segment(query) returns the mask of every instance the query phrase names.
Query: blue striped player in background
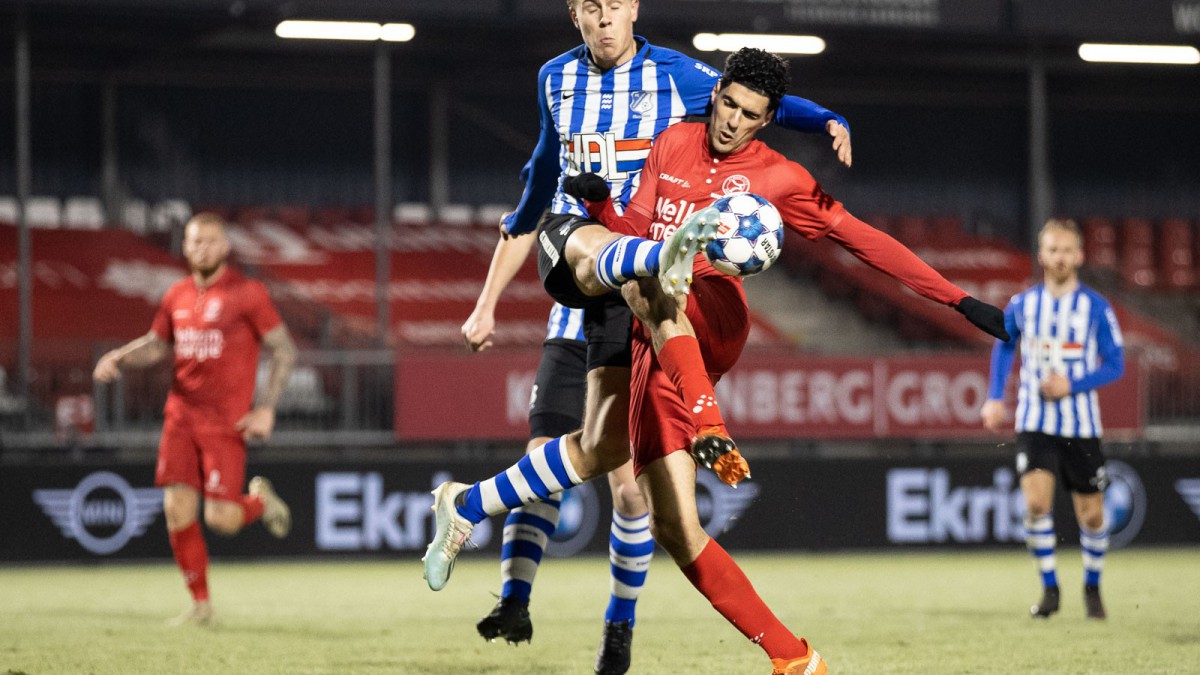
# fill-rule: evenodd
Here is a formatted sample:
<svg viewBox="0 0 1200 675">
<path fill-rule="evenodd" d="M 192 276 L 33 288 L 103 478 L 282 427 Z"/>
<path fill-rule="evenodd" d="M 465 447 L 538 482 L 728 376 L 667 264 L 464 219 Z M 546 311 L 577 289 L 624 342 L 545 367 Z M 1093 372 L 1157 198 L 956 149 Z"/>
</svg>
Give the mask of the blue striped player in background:
<svg viewBox="0 0 1200 675">
<path fill-rule="evenodd" d="M 566 0 L 570 16 L 585 44 L 548 61 L 538 72 L 539 140 L 523 176 L 527 185 L 516 211 L 502 218 L 500 248 L 516 237 L 526 255 L 535 238 L 522 236 L 541 228 L 586 249 L 588 236 L 612 236 L 608 229 L 590 220 L 585 207 L 561 188 L 566 177 L 595 172 L 608 182 L 616 208 L 623 210 L 636 188 L 640 171 L 655 137 L 671 125 L 707 111 L 710 95 L 721 74 L 706 64 L 673 50 L 653 46 L 632 32 L 640 7 L 639 0 Z M 630 383 L 629 310 L 618 294 L 608 294 L 582 310 L 588 346 L 582 367 L 587 385 L 582 433 L 554 432 L 554 439 L 543 438 L 537 430 L 528 454 L 541 456 L 562 444 L 577 444 L 606 467 L 617 467 L 608 474 L 615 507 L 610 538 L 611 597 L 594 672 L 617 675 L 629 670 L 636 603 L 655 546 L 649 534 L 648 510 L 633 477 L 629 456 L 627 413 Z M 524 504 L 506 522 L 502 550 L 503 592 L 494 610 L 477 625 L 482 636 L 517 641 L 530 639 L 532 629 L 527 608 L 532 582 L 547 538 L 559 516 L 555 505 Z M 784 128 L 831 135 L 839 161 L 851 165 L 851 148 L 848 126 L 842 117 L 805 99 L 789 96 L 783 99 L 773 121 Z M 442 588 L 449 574 L 449 565 L 462 541 L 434 541 L 425 568 L 436 567 L 430 588 Z M 463 328 L 467 341 L 487 339 L 469 319 Z"/>
<path fill-rule="evenodd" d="M 1000 431 L 1007 413 L 1003 402 L 1005 387 L 1018 343 L 1022 354 L 1015 422 L 1018 449 L 1017 467 L 1026 504 L 1025 528 L 1027 545 L 1037 562 L 1042 576 L 1043 598 L 1030 608 L 1033 617 L 1047 617 L 1059 610 L 1060 599 L 1055 556 L 1056 537 L 1052 514 L 1056 477 L 1071 493 L 1079 526 L 1084 570 L 1084 593 L 1087 616 L 1098 620 L 1107 617 L 1098 587 L 1110 536 L 1104 518 L 1104 491 L 1107 485 L 1101 442 L 1102 429 L 1097 389 L 1118 379 L 1123 373 L 1123 342 L 1113 309 L 1102 296 L 1079 282 L 1078 271 L 1083 262 L 1082 239 L 1077 224 L 1068 220 L 1049 220 L 1039 234 L 1038 260 L 1044 271 L 1044 282 L 1014 296 L 1005 310 L 1006 328 L 1013 339 L 995 344 L 991 361 L 989 397 L 981 412 L 985 428 Z"/>
</svg>

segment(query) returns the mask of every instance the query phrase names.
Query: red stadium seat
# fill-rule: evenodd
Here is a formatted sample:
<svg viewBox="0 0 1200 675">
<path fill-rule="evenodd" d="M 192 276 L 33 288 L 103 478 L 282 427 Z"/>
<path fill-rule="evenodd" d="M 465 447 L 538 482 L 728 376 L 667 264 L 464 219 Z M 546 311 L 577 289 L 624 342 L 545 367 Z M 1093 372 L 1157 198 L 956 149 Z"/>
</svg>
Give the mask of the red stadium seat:
<svg viewBox="0 0 1200 675">
<path fill-rule="evenodd" d="M 969 238 L 963 227 L 962 220 L 956 216 L 943 215 L 934 217 L 930 220 L 928 238 L 930 244 L 934 246 L 945 246 L 966 243 Z"/>
<path fill-rule="evenodd" d="M 276 218 L 283 224 L 294 229 L 301 230 L 309 225 L 311 221 L 311 211 L 309 207 L 304 205 L 284 205 L 276 208 L 275 213 Z"/>
<path fill-rule="evenodd" d="M 233 221 L 243 226 L 248 226 L 258 221 L 270 219 L 270 212 L 268 208 L 261 206 L 243 206 L 237 208 L 233 217 Z"/>
<path fill-rule="evenodd" d="M 323 226 L 330 226 L 341 225 L 352 222 L 351 213 L 350 209 L 343 207 L 339 207 L 325 206 L 314 209 L 313 217 L 315 224 Z"/>
<path fill-rule="evenodd" d="M 1116 270 L 1118 266 L 1117 239 L 1117 228 L 1110 219 L 1098 217 L 1091 217 L 1083 220 L 1082 229 L 1086 264 L 1095 268 L 1107 270 Z"/>
<path fill-rule="evenodd" d="M 891 217 L 886 214 L 869 214 L 862 217 L 862 221 L 883 232 L 890 234 L 894 234 Z"/>
<path fill-rule="evenodd" d="M 1193 252 L 1193 234 L 1190 223 L 1185 219 L 1172 218 L 1161 221 L 1158 234 L 1158 282 L 1163 288 L 1170 289 L 1189 288 L 1195 281 L 1195 274 Z"/>
<path fill-rule="evenodd" d="M 1144 218 L 1127 218 L 1121 222 L 1121 245 L 1119 269 L 1122 280 L 1128 285 L 1135 287 L 1146 288 L 1154 286 L 1156 282 L 1156 273 L 1154 265 L 1154 231 L 1151 222 Z"/>
<path fill-rule="evenodd" d="M 902 243 L 909 247 L 929 244 L 929 224 L 926 218 L 921 216 L 903 216 L 893 221 L 893 236 Z"/>
</svg>

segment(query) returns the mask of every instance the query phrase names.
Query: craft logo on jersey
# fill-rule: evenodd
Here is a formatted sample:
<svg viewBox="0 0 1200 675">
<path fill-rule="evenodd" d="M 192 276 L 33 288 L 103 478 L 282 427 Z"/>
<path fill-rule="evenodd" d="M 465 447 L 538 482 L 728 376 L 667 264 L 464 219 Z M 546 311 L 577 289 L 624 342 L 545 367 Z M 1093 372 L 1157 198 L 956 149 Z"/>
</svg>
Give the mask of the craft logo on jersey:
<svg viewBox="0 0 1200 675">
<path fill-rule="evenodd" d="M 652 139 L 618 139 L 615 132 L 595 133 L 597 132 L 575 133 L 567 144 L 572 164 L 579 173 L 595 173 L 614 183 L 626 180 L 632 174 L 640 170 L 651 148 Z"/>
<path fill-rule="evenodd" d="M 649 92 L 641 91 L 637 91 L 630 94 L 630 110 L 637 116 L 648 114 L 653 110 L 654 104 L 653 98 Z"/>
<path fill-rule="evenodd" d="M 1137 472 L 1128 464 L 1115 460 L 1108 460 L 1104 468 L 1105 472 L 1104 478 L 1108 484 L 1104 494 L 1105 522 L 1109 525 L 1111 546 L 1115 548 L 1121 548 L 1132 542 L 1140 531 L 1145 518 L 1147 506 L 1147 495 Z"/>
<path fill-rule="evenodd" d="M 132 488 L 124 478 L 112 472 L 102 471 L 87 475 L 74 489 L 40 489 L 33 492 L 33 499 L 59 529 L 66 538 L 75 540 L 86 550 L 99 555 L 109 555 L 122 549 L 132 538 L 141 536 L 160 513 L 163 499 L 161 488 Z"/>
<path fill-rule="evenodd" d="M 201 362 L 211 358 L 220 358 L 224 347 L 223 333 L 218 329 L 200 329 L 187 327 L 175 330 L 175 351 L 178 358 L 193 358 Z"/>
</svg>

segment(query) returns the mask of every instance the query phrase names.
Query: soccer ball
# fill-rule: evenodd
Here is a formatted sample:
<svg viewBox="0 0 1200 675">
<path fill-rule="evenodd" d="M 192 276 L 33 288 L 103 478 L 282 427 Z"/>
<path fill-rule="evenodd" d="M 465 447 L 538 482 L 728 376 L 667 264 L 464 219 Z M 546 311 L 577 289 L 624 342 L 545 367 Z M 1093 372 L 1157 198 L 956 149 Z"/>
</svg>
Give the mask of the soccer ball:
<svg viewBox="0 0 1200 675">
<path fill-rule="evenodd" d="M 761 196 L 750 193 L 735 193 L 718 199 L 711 206 L 718 211 L 720 219 L 716 238 L 704 247 L 704 255 L 718 271 L 731 276 L 746 277 L 759 273 L 772 265 L 780 254 L 784 229 L 780 214 L 770 202 Z"/>
</svg>

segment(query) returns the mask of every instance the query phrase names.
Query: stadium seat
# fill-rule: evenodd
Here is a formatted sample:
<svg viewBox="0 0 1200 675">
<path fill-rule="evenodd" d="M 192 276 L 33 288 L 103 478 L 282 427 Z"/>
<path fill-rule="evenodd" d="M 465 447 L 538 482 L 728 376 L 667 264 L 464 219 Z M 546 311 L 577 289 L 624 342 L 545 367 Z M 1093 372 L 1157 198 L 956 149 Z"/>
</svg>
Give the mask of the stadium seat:
<svg viewBox="0 0 1200 675">
<path fill-rule="evenodd" d="M 1151 222 L 1144 218 L 1125 218 L 1121 224 L 1121 244 L 1119 270 L 1122 279 L 1127 285 L 1142 288 L 1154 287 L 1156 281 L 1156 274 L 1154 266 L 1154 231 Z"/>
<path fill-rule="evenodd" d="M 1179 289 L 1191 287 L 1195 281 L 1195 275 L 1193 253 L 1193 235 L 1190 223 L 1186 219 L 1170 218 L 1160 222 L 1157 240 L 1158 250 L 1158 284 L 1165 289 Z"/>
<path fill-rule="evenodd" d="M 58 228 L 61 224 L 61 202 L 57 197 L 45 196 L 30 196 L 25 204 L 26 216 L 26 221 L 30 227 L 45 228 Z"/>
<path fill-rule="evenodd" d="M 1086 263 L 1090 267 L 1106 270 L 1116 270 L 1118 266 L 1117 239 L 1117 228 L 1110 219 L 1099 217 L 1090 217 L 1083 220 L 1082 225 Z"/>
<path fill-rule="evenodd" d="M 932 217 L 929 222 L 928 241 L 935 246 L 943 246 L 967 243 L 969 238 L 966 233 L 961 219 L 956 216 L 945 215 Z"/>
<path fill-rule="evenodd" d="M 74 196 L 68 198 L 64 204 L 62 223 L 64 227 L 74 229 L 101 229 L 105 223 L 105 217 L 103 205 L 99 198 L 87 196 Z"/>
<path fill-rule="evenodd" d="M 0 223 L 9 223 L 16 224 L 18 212 L 16 198 L 11 196 L 0 196 Z"/>
<path fill-rule="evenodd" d="M 236 208 L 232 221 L 247 227 L 260 220 L 266 220 L 270 218 L 270 212 L 266 207 L 260 206 L 241 206 Z"/>
<path fill-rule="evenodd" d="M 372 206 L 360 206 L 350 209 L 350 218 L 351 222 L 362 225 L 375 225 L 376 209 Z"/>
<path fill-rule="evenodd" d="M 430 206 L 426 203 L 414 202 L 403 202 L 395 205 L 393 212 L 393 221 L 398 224 L 415 225 L 419 225 L 428 224 L 432 219 L 432 214 Z"/>
<path fill-rule="evenodd" d="M 889 234 L 893 234 L 892 221 L 890 216 L 883 214 L 876 213 L 874 214 L 868 214 L 862 217 L 862 220 L 876 229 Z"/>
<path fill-rule="evenodd" d="M 140 199 L 126 199 L 122 205 L 121 218 L 121 224 L 130 231 L 139 234 L 143 234 L 147 232 L 149 221 L 149 208 L 145 201 Z"/>
<path fill-rule="evenodd" d="M 902 243 L 909 247 L 929 244 L 929 224 L 926 218 L 921 216 L 902 216 L 893 221 L 893 236 Z"/>
<path fill-rule="evenodd" d="M 438 222 L 448 225 L 455 226 L 470 226 L 474 220 L 474 210 L 472 206 L 464 204 L 446 204 L 437 209 L 437 218 Z"/>
<path fill-rule="evenodd" d="M 336 206 L 322 206 L 313 210 L 313 223 L 322 226 L 328 226 L 343 225 L 352 222 L 352 212 L 348 207 Z"/>
<path fill-rule="evenodd" d="M 294 229 L 302 229 L 306 227 L 310 224 L 312 216 L 310 208 L 305 205 L 286 205 L 275 208 L 275 217 L 283 224 Z"/>
</svg>

